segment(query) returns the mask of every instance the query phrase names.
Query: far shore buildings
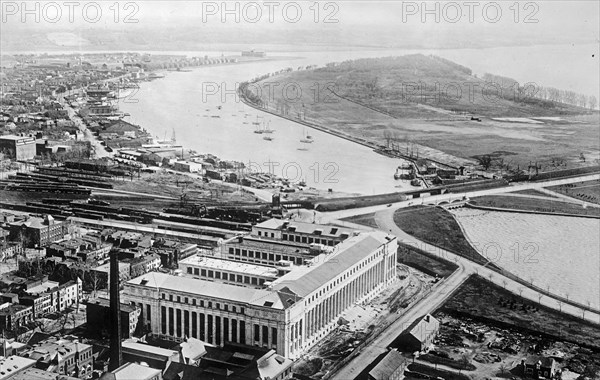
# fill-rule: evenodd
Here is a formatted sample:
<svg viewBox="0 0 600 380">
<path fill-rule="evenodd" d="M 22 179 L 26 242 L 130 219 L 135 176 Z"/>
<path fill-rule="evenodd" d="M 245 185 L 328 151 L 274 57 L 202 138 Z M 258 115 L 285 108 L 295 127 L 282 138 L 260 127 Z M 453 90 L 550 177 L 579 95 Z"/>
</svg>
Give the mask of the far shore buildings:
<svg viewBox="0 0 600 380">
<path fill-rule="evenodd" d="M 150 327 L 152 333 L 162 338 L 178 341 L 190 336 L 220 347 L 228 342 L 271 349 L 278 354 L 292 359 L 297 358 L 335 328 L 342 313 L 354 304 L 371 300 L 396 279 L 397 239 L 382 232 L 359 232 L 339 227 L 286 221 L 273 219 L 254 226 L 251 234 L 224 242 L 222 258 L 206 258 L 192 257 L 181 261 L 182 275 L 154 272 L 148 273 L 124 283 L 122 300 L 140 307 L 143 324 Z"/>
</svg>

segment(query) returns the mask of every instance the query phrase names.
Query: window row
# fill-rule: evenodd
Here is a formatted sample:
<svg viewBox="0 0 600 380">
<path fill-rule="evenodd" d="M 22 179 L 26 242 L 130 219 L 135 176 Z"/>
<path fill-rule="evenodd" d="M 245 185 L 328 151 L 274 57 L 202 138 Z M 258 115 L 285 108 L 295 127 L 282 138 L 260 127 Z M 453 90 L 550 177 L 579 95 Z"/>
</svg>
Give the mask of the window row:
<svg viewBox="0 0 600 380">
<path fill-rule="evenodd" d="M 189 274 L 198 275 L 202 277 L 213 279 L 221 279 L 226 281 L 256 285 L 263 285 L 266 280 L 263 278 L 248 276 L 238 275 L 231 273 L 203 269 L 188 267 L 186 272 Z"/>
<path fill-rule="evenodd" d="M 244 314 L 244 307 L 237 308 L 237 307 L 232 305 L 230 309 L 229 304 L 222 304 L 218 302 L 207 301 L 203 300 L 198 300 L 194 298 L 190 298 L 183 296 L 175 296 L 169 293 L 168 298 L 169 301 L 174 302 L 186 304 L 190 304 L 193 306 L 198 306 L 208 308 L 213 308 L 218 310 L 229 311 L 236 313 Z M 167 293 L 161 293 L 161 297 L 163 300 L 167 300 Z"/>
<path fill-rule="evenodd" d="M 282 260 L 294 262 L 297 265 L 303 265 L 303 258 L 289 255 L 269 253 L 243 249 L 229 247 L 229 254 L 240 257 L 246 257 L 260 259 L 266 261 L 273 262 L 277 262 Z"/>
</svg>

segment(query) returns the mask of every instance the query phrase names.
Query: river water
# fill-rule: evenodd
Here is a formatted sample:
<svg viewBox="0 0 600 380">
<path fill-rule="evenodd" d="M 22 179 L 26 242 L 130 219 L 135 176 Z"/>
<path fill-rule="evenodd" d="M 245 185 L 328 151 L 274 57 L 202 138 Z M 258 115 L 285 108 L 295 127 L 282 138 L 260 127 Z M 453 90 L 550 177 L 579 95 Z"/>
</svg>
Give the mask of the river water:
<svg viewBox="0 0 600 380">
<path fill-rule="evenodd" d="M 600 306 L 600 220 L 584 218 L 486 211 L 466 208 L 460 208 L 451 211 L 464 229 L 469 240 L 482 255 L 527 281 L 533 280 L 533 284 L 559 295 L 565 296 L 585 304 L 589 303 L 597 308 Z"/>
<path fill-rule="evenodd" d="M 412 187 L 408 183 L 394 180 L 393 175 L 401 160 L 387 158 L 377 154 L 368 148 L 315 130 L 305 131 L 305 127 L 287 120 L 268 115 L 244 105 L 233 94 L 237 84 L 261 75 L 287 68 L 369 57 L 393 56 L 416 53 L 437 54 L 472 68 L 478 75 L 487 72 L 511 76 L 522 82 L 532 81 L 551 86 L 567 88 L 585 93 L 596 93 L 598 88 L 597 60 L 590 63 L 588 57 L 597 52 L 598 46 L 533 47 L 449 50 L 331 51 L 284 53 L 272 53 L 283 59 L 223 66 L 207 66 L 194 69 L 190 72 L 167 72 L 165 78 L 141 84 L 140 91 L 119 103 L 120 110 L 132 115 L 126 120 L 142 126 L 160 139 L 171 136 L 171 131 L 175 130 L 178 143 L 201 153 L 212 153 L 222 158 L 251 163 L 253 168 L 271 172 L 292 180 L 305 180 L 308 186 L 352 193 L 371 194 L 391 192 Z M 274 141 L 265 141 L 262 135 L 253 133 L 257 115 L 264 116 L 263 120 L 270 120 L 270 127 L 276 131 L 272 136 Z M 214 52 L 173 52 L 193 56 L 215 56 Z M 301 144 L 300 140 L 306 132 L 314 137 L 314 144 Z M 570 53 L 570 60 L 560 59 L 566 52 Z M 215 95 L 209 95 L 216 87 L 220 88 Z M 304 145 L 309 150 L 298 150 Z M 236 52 L 223 52 L 227 55 Z"/>
</svg>

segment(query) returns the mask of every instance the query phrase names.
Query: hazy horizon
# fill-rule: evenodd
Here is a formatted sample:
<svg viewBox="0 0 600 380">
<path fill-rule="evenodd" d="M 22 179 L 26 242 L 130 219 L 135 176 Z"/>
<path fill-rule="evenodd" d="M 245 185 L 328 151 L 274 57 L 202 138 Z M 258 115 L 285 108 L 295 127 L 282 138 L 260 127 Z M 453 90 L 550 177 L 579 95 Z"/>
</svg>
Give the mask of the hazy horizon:
<svg viewBox="0 0 600 380">
<path fill-rule="evenodd" d="M 71 6 L 66 6 L 67 2 L 20 2 L 2 1 L 2 52 L 70 50 L 210 50 L 205 47 L 225 44 L 286 46 L 291 44 L 301 50 L 305 47 L 332 46 L 340 48 L 481 48 L 557 44 L 598 44 L 600 40 L 599 26 L 600 3 L 595 1 L 489 2 L 394 2 L 387 1 L 287 2 L 224 2 L 196 1 L 76 2 Z"/>
</svg>

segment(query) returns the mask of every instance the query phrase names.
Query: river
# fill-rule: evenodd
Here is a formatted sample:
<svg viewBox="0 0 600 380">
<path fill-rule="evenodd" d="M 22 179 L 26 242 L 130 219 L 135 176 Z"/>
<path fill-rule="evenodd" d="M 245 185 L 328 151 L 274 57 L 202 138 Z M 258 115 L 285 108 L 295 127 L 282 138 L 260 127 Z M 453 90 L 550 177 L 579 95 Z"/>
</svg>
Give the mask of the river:
<svg viewBox="0 0 600 380">
<path fill-rule="evenodd" d="M 473 246 L 485 257 L 518 276 L 556 294 L 564 296 L 584 304 L 588 302 L 597 309 L 600 305 L 600 223 L 598 219 L 488 211 L 465 208 L 460 208 L 451 211 L 460 223 Z"/>
<path fill-rule="evenodd" d="M 368 148 L 318 131 L 310 130 L 315 142 L 309 145 L 300 143 L 306 128 L 290 121 L 268 115 L 244 105 L 233 93 L 238 83 L 285 68 L 302 66 L 369 57 L 379 57 L 417 53 L 436 54 L 473 68 L 475 73 L 491 72 L 501 75 L 510 75 L 523 82 L 535 81 L 554 86 L 566 85 L 569 89 L 589 93 L 590 85 L 598 84 L 598 73 L 586 58 L 569 61 L 569 70 L 558 83 L 553 73 L 539 69 L 538 60 L 544 64 L 562 62 L 558 57 L 567 49 L 576 50 L 576 56 L 586 55 L 598 47 L 585 45 L 575 47 L 526 47 L 493 49 L 431 50 L 403 50 L 291 52 L 274 54 L 282 59 L 224 66 L 207 66 L 193 69 L 189 72 L 167 72 L 165 78 L 141 84 L 140 91 L 120 103 L 120 110 L 130 114 L 128 121 L 142 126 L 156 136 L 169 138 L 173 129 L 176 133 L 177 141 L 189 149 L 204 153 L 212 153 L 222 158 L 251 163 L 253 168 L 271 172 L 292 180 L 305 180 L 308 186 L 351 193 L 372 194 L 391 192 L 412 187 L 406 182 L 393 180 L 393 174 L 400 161 L 378 155 Z M 263 116 L 274 130 L 273 141 L 265 141 L 262 135 L 253 133 L 257 115 Z M 215 55 L 210 52 L 172 52 L 192 56 Z M 216 95 L 209 95 L 215 88 L 219 86 Z M 566 65 L 558 64 L 560 73 Z M 226 56 L 235 52 L 223 52 Z M 588 73 L 587 81 L 582 73 Z M 303 146 L 309 150 L 299 150 Z"/>
</svg>

